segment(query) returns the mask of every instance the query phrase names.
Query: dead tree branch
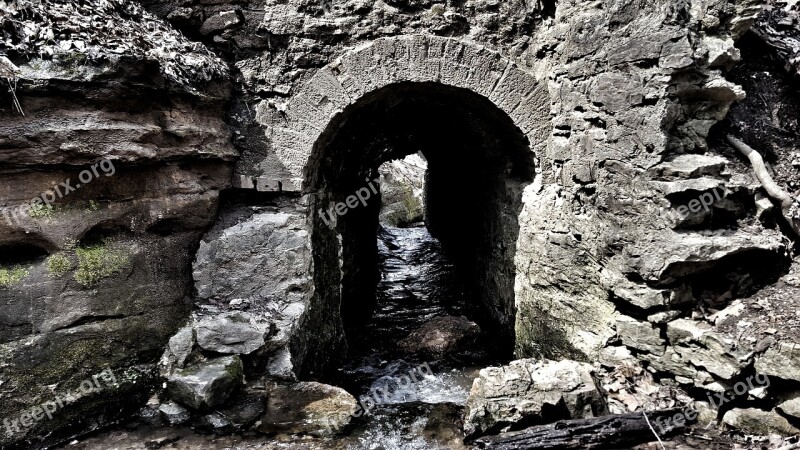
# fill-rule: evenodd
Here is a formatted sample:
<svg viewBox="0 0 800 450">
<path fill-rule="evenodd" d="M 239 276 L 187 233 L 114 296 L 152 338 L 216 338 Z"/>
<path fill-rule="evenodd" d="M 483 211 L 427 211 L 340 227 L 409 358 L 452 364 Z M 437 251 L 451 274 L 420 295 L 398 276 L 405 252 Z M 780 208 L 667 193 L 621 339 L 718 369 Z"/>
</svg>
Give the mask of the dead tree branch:
<svg viewBox="0 0 800 450">
<path fill-rule="evenodd" d="M 775 182 L 767 169 L 762 157 L 756 150 L 731 135 L 727 135 L 726 138 L 729 143 L 749 160 L 753 168 L 756 177 L 770 198 L 777 202 L 781 209 L 782 215 L 794 231 L 796 235 L 800 236 L 800 206 L 795 198 L 785 191 Z"/>
</svg>

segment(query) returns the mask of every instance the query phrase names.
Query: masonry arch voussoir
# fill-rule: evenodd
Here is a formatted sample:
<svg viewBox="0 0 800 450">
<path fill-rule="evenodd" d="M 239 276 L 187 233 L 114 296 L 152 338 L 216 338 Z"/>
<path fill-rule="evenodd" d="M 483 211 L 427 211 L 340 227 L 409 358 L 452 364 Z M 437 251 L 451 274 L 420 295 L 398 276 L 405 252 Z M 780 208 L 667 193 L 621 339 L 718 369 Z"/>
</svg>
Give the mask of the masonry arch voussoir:
<svg viewBox="0 0 800 450">
<path fill-rule="evenodd" d="M 283 105 L 276 107 L 265 102 L 257 108 L 256 121 L 265 126 L 267 138 L 273 153 L 256 164 L 252 173 L 240 175 L 236 182 L 243 187 L 254 187 L 264 191 L 300 191 L 308 168 L 313 162 L 314 146 L 325 131 L 345 109 L 367 94 L 392 84 L 405 82 L 434 83 L 467 89 L 488 99 L 511 118 L 515 125 L 528 137 L 535 154 L 544 154 L 536 148 L 544 145 L 550 133 L 549 118 L 549 95 L 545 83 L 539 82 L 535 76 L 498 52 L 475 43 L 458 39 L 433 36 L 416 35 L 381 38 L 348 51 L 335 61 L 318 71 Z"/>
</svg>

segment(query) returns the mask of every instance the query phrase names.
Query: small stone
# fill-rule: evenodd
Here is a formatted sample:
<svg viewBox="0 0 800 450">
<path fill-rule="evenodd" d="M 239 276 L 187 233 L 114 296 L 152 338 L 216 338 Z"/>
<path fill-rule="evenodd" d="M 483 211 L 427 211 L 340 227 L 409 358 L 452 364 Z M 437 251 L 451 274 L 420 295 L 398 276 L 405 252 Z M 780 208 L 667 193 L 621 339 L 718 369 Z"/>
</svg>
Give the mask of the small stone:
<svg viewBox="0 0 800 450">
<path fill-rule="evenodd" d="M 206 35 L 219 32 L 232 27 L 240 23 L 241 19 L 239 18 L 238 13 L 235 11 L 222 11 L 208 18 L 203 24 L 199 30 L 201 34 Z"/>
<path fill-rule="evenodd" d="M 198 410 L 212 408 L 223 404 L 229 397 L 232 392 L 241 385 L 243 369 L 241 359 L 237 356 L 227 356 L 208 361 L 185 369 L 179 369 L 167 379 L 167 390 L 171 398 L 193 409 Z"/>
<path fill-rule="evenodd" d="M 411 333 L 398 344 L 401 349 L 409 353 L 428 355 L 434 357 L 440 357 L 448 353 L 455 352 L 469 348 L 480 334 L 480 326 L 464 317 L 445 316 L 432 319 Z"/>
<path fill-rule="evenodd" d="M 215 411 L 214 413 L 208 414 L 198 419 L 194 425 L 198 430 L 209 432 L 216 434 L 228 434 L 234 430 L 234 428 L 230 420 Z"/>
<path fill-rule="evenodd" d="M 192 351 L 194 346 L 194 330 L 190 327 L 184 327 L 171 337 L 168 344 L 168 348 L 170 353 L 174 359 L 176 365 L 180 368 L 184 367 L 185 363 Z"/>
<path fill-rule="evenodd" d="M 179 425 L 187 422 L 190 418 L 190 412 L 182 406 L 174 402 L 170 401 L 163 404 L 158 409 L 166 421 L 171 425 Z"/>
</svg>

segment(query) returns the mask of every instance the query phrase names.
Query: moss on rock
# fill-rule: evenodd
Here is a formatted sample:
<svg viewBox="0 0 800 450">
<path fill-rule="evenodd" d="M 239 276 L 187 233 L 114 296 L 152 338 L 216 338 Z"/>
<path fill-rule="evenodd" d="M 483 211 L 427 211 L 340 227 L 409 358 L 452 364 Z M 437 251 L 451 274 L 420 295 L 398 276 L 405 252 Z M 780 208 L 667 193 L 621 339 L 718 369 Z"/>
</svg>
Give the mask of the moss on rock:
<svg viewBox="0 0 800 450">
<path fill-rule="evenodd" d="M 90 286 L 107 277 L 127 267 L 130 263 L 130 259 L 127 252 L 119 248 L 115 248 L 114 244 L 106 242 L 93 245 L 79 247 L 74 250 L 78 258 L 78 268 L 75 273 L 75 280 L 80 284 L 84 286 Z"/>
<path fill-rule="evenodd" d="M 7 288 L 17 284 L 30 273 L 26 268 L 16 266 L 18 267 L 6 268 L 0 268 L 0 287 Z"/>
<path fill-rule="evenodd" d="M 65 275 L 69 270 L 73 266 L 69 259 L 65 254 L 61 253 L 57 253 L 50 256 L 47 260 L 47 265 L 48 271 L 53 277 L 59 278 Z"/>
</svg>

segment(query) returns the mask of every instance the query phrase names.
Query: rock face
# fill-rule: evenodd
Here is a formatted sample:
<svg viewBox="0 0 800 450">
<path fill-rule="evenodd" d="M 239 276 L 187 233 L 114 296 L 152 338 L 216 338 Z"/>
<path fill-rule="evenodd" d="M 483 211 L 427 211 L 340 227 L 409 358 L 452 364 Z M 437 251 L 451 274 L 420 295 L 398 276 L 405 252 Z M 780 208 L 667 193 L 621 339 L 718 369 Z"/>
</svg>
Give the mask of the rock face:
<svg viewBox="0 0 800 450">
<path fill-rule="evenodd" d="M 479 378 L 474 381 L 465 409 L 464 428 L 468 436 L 475 436 L 514 429 L 515 424 L 524 425 L 549 422 L 561 419 L 595 417 L 606 413 L 606 406 L 592 376 L 590 365 L 567 360 L 553 361 L 517 360 L 504 367 L 481 369 Z"/>
<path fill-rule="evenodd" d="M 468 349 L 469 345 L 477 339 L 481 332 L 480 327 L 463 316 L 457 317 L 446 316 L 433 319 L 415 330 L 408 336 L 398 343 L 399 348 L 409 353 L 426 355 L 435 358 L 440 358 L 450 353 L 461 351 Z"/>
<path fill-rule="evenodd" d="M 190 315 L 191 264 L 199 238 L 215 219 L 220 191 L 230 186 L 230 162 L 238 156 L 224 118 L 229 89 L 227 66 L 201 44 L 190 41 L 168 24 L 143 10 L 137 2 L 40 2 L 19 4 L 1 18 L 4 60 L 16 66 L 1 76 L 16 84 L 17 109 L 5 93 L 0 104 L 0 255 L 0 286 L 0 363 L 4 385 L 0 397 L 0 419 L 14 419 L 20 411 L 53 398 L 51 386 L 72 387 L 110 367 L 118 377 L 119 386 L 106 386 L 99 396 L 82 398 L 53 414 L 53 420 L 0 434 L 0 448 L 29 438 L 30 446 L 51 446 L 75 433 L 60 434 L 64 424 L 95 420 L 98 426 L 136 411 L 148 400 L 150 390 L 159 384 L 154 367 L 169 338 Z M 40 202 L 30 208 L 31 200 L 38 197 Z"/>
<path fill-rule="evenodd" d="M 420 154 L 412 154 L 401 160 L 391 161 L 384 164 L 379 167 L 381 191 L 381 201 L 380 222 L 394 226 L 401 226 L 422 221 L 424 217 L 424 203 L 425 175 L 427 168 L 427 163 Z"/>
<path fill-rule="evenodd" d="M 315 382 L 300 382 L 291 384 L 275 384 L 268 387 L 268 395 L 266 412 L 261 421 L 258 431 L 266 433 L 305 434 L 321 437 L 330 437 L 341 431 L 349 424 L 357 409 L 357 400 L 343 389 Z"/>
<path fill-rule="evenodd" d="M 218 358 L 183 369 L 178 370 L 167 379 L 167 392 L 172 399 L 195 410 L 202 410 L 221 406 L 242 383 L 243 371 L 242 363 L 238 355 Z"/>
</svg>

